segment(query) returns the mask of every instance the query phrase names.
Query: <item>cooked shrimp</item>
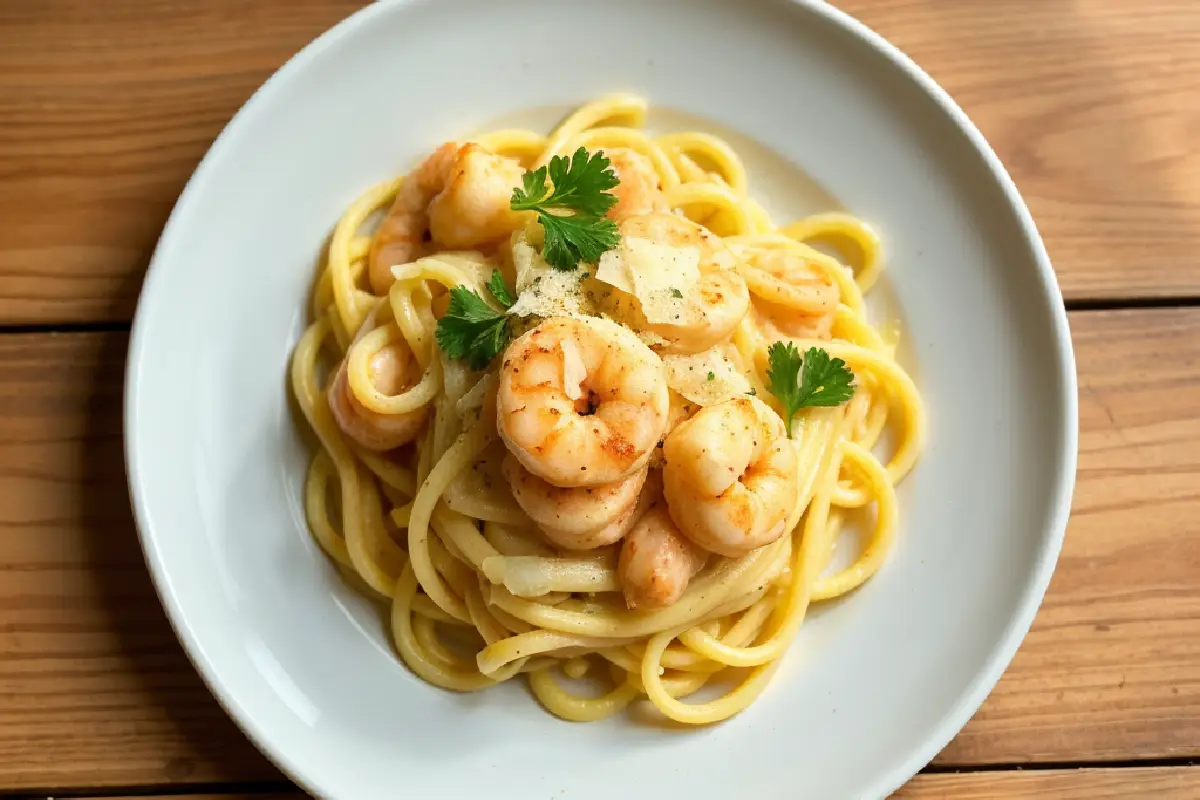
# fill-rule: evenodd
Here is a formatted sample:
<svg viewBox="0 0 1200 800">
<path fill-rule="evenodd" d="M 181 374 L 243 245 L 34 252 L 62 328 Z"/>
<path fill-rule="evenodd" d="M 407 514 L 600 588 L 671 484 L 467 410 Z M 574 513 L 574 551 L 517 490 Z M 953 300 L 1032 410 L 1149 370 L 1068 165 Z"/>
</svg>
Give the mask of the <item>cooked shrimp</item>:
<svg viewBox="0 0 1200 800">
<path fill-rule="evenodd" d="M 651 324 L 647 319 L 637 299 L 616 289 L 610 299 L 614 315 L 636 330 L 650 332 L 665 340 L 663 351 L 677 353 L 699 353 L 727 340 L 749 309 L 750 299 L 745 282 L 734 268 L 736 257 L 721 243 L 720 239 L 699 225 L 683 217 L 667 213 L 654 213 L 630 217 L 620 224 L 621 237 L 645 239 L 659 244 L 677 247 L 697 247 L 700 252 L 700 282 L 687 290 L 679 319 Z"/>
<path fill-rule="evenodd" d="M 672 519 L 665 504 L 660 497 L 635 524 L 622 543 L 618 564 L 618 577 L 628 608 L 658 608 L 672 604 L 682 595 L 690 580 L 704 565 L 709 554 L 683 536 Z"/>
<path fill-rule="evenodd" d="M 381 452 L 401 446 L 413 440 L 422 429 L 427 415 L 425 407 L 407 413 L 392 415 L 378 413 L 364 407 L 353 393 L 348 380 L 346 359 L 343 360 L 327 392 L 327 398 L 333 417 L 344 434 L 366 449 Z M 388 345 L 371 356 L 368 362 L 368 370 L 374 385 L 382 394 L 393 395 L 400 393 L 415 383 L 414 376 L 418 370 L 416 362 L 405 342 L 399 341 Z"/>
<path fill-rule="evenodd" d="M 393 281 L 391 266 L 412 262 L 421 255 L 426 231 L 434 244 L 445 249 L 474 248 L 500 239 L 519 226 L 522 215 L 509 209 L 513 189 L 521 184 L 523 169 L 516 160 L 497 155 L 474 143 L 448 142 L 437 149 L 403 181 L 394 203 L 374 234 L 369 252 L 369 278 L 372 290 L 378 295 L 384 294 Z"/>
<path fill-rule="evenodd" d="M 546 320 L 514 341 L 504 353 L 497 396 L 499 432 L 512 453 L 530 472 L 557 487 L 574 487 L 608 485 L 633 475 L 646 464 L 668 421 L 668 393 L 662 360 L 625 327 L 601 318 L 564 318 Z"/>
<path fill-rule="evenodd" d="M 794 504 L 799 466 L 795 450 L 787 437 L 782 421 L 765 403 L 751 396 L 708 406 L 672 431 L 665 443 L 664 491 L 672 518 L 687 537 L 706 550 L 733 558 L 772 542 L 784 533 L 785 521 Z"/>
<path fill-rule="evenodd" d="M 668 207 L 660 186 L 660 178 L 649 158 L 630 148 L 615 147 L 602 150 L 609 159 L 620 183 L 610 191 L 619 200 L 605 215 L 619 223 L 628 217 L 654 212 L 666 212 Z"/>
<path fill-rule="evenodd" d="M 631 512 L 636 505 L 649 469 L 644 467 L 628 477 L 612 483 L 589 487 L 564 488 L 555 486 L 530 473 L 514 456 L 508 453 L 503 462 L 502 471 L 518 504 L 540 528 L 551 543 L 569 550 L 588 550 L 611 544 L 623 536 L 634 520 Z"/>
<path fill-rule="evenodd" d="M 763 332 L 763 337 L 768 341 L 776 341 L 789 338 L 802 339 L 831 339 L 835 317 L 834 313 L 824 314 L 809 314 L 781 307 L 762 301 L 755 301 L 751 313 Z"/>
<path fill-rule="evenodd" d="M 738 270 L 749 289 L 754 307 L 784 336 L 803 338 L 829 338 L 840 297 L 838 288 L 833 278 L 825 270 L 796 253 L 785 250 L 768 250 L 753 253 L 739 265 Z"/>
</svg>

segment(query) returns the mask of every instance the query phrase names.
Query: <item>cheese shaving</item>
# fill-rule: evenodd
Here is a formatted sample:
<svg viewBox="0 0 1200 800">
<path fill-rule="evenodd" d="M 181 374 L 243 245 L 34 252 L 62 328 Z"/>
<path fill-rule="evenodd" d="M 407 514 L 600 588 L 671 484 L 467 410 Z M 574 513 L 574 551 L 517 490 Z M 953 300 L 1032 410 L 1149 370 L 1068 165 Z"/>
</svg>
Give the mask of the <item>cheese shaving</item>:
<svg viewBox="0 0 1200 800">
<path fill-rule="evenodd" d="M 583 397 L 582 383 L 587 378 L 587 371 L 577 344 L 574 339 L 564 339 L 560 344 L 561 351 L 563 356 L 563 384 L 564 392 L 570 400 L 577 400 Z"/>
<path fill-rule="evenodd" d="M 663 360 L 668 386 L 688 400 L 702 406 L 708 406 L 747 395 L 751 388 L 745 376 L 739 371 L 729 352 L 721 348 L 714 348 L 702 353 L 690 355 L 664 355 Z"/>
<path fill-rule="evenodd" d="M 621 254 L 623 248 L 619 247 L 605 252 L 597 263 L 596 279 L 633 295 L 635 291 L 633 280 L 625 261 Z"/>
<path fill-rule="evenodd" d="M 566 316 L 573 317 L 588 316 L 596 313 L 593 300 L 582 287 L 587 271 L 578 269 L 569 271 L 559 270 L 549 265 L 535 249 L 526 242 L 523 236 L 514 244 L 513 255 L 516 278 L 517 301 L 509 310 L 511 314 L 521 317 L 537 316 L 545 318 Z"/>
<path fill-rule="evenodd" d="M 700 279 L 699 263 L 700 251 L 698 247 L 665 245 L 640 237 L 624 237 L 619 247 L 605 253 L 597 265 L 596 279 L 637 297 L 647 321 L 652 324 L 677 324 L 690 318 L 696 311 L 687 298 Z"/>
</svg>

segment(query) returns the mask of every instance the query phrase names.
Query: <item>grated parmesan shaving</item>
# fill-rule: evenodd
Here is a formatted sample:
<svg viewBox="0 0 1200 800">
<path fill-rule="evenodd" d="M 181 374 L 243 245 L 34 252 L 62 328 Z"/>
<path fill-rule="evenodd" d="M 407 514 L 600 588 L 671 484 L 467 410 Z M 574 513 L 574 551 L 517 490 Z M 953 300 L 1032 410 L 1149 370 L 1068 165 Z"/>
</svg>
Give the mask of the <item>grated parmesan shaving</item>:
<svg viewBox="0 0 1200 800">
<path fill-rule="evenodd" d="M 563 355 L 563 378 L 564 392 L 570 400 L 577 400 L 583 397 L 582 384 L 587 377 L 587 370 L 577 345 L 574 339 L 565 339 L 559 344 Z"/>
<path fill-rule="evenodd" d="M 618 247 L 607 251 L 603 254 L 597 264 L 596 279 L 630 294 L 634 294 L 635 290 L 634 284 L 625 261 L 621 255 L 622 248 Z"/>
<path fill-rule="evenodd" d="M 644 316 L 650 324 L 677 323 L 692 316 L 695 310 L 688 298 L 700 278 L 699 264 L 700 254 L 699 248 L 692 246 L 677 246 L 661 244 L 640 237 L 624 237 L 618 247 L 605 253 L 597 265 L 596 278 L 634 296 L 639 300 Z"/>
<path fill-rule="evenodd" d="M 586 269 L 567 271 L 556 269 L 547 263 L 537 251 L 525 241 L 523 236 L 513 245 L 513 256 L 516 278 L 517 301 L 508 311 L 519 317 L 537 316 L 546 318 L 560 316 L 581 317 L 595 314 L 594 302 L 583 288 L 583 281 L 588 273 Z"/>
<path fill-rule="evenodd" d="M 747 395 L 751 388 L 749 382 L 739 370 L 728 348 L 714 348 L 701 353 L 689 355 L 663 355 L 668 387 L 697 405 L 708 406 Z"/>
</svg>

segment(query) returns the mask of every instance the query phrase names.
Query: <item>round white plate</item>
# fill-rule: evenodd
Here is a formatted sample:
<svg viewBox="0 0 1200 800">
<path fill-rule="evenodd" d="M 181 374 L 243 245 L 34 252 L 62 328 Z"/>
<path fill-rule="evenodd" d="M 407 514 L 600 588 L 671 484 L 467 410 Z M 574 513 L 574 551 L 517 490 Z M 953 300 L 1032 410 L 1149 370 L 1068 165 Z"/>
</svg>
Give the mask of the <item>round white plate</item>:
<svg viewBox="0 0 1200 800">
<path fill-rule="evenodd" d="M 858 23 L 824 4 L 781 0 L 618 0 L 602 3 L 556 0 L 408 0 L 370 6 L 323 35 L 272 77 L 226 128 L 188 184 L 158 245 L 137 311 L 126 385 L 126 449 L 131 490 L 146 558 L 177 634 L 213 692 L 262 750 L 312 793 L 331 798 L 588 798 L 635 797 L 872 798 L 888 794 L 934 756 L 973 713 L 1008 663 L 1032 619 L 1057 558 L 1073 485 L 1077 428 L 1075 375 L 1065 315 L 1050 266 L 1027 210 L 994 154 L 949 97 L 900 53 Z M 406 169 L 439 142 L 522 116 L 544 124 L 571 107 L 612 90 L 646 95 L 667 125 L 703 124 L 751 137 L 798 171 L 778 173 L 751 153 L 751 186 L 781 218 L 834 201 L 879 227 L 887 250 L 887 307 L 902 314 L 910 366 L 927 402 L 931 431 L 924 457 L 902 488 L 902 531 L 896 548 L 878 575 L 852 597 L 812 615 L 765 694 L 746 712 L 714 728 L 665 729 L 622 718 L 576 725 L 548 716 L 518 684 L 466 697 L 432 688 L 410 674 L 392 652 L 381 613 L 344 584 L 307 534 L 299 500 L 306 459 L 286 389 L 286 368 L 325 237 L 346 205 L 365 187 Z"/>
</svg>

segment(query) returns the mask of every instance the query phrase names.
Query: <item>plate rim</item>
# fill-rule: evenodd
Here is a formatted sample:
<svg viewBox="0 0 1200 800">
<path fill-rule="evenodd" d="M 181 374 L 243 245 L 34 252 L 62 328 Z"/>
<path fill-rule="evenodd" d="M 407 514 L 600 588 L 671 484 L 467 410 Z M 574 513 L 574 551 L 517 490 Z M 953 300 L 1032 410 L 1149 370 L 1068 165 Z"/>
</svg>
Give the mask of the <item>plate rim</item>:
<svg viewBox="0 0 1200 800">
<path fill-rule="evenodd" d="M 1019 223 L 1027 251 L 1033 256 L 1041 289 L 1049 309 L 1062 405 L 1062 427 L 1056 447 L 1058 466 L 1053 492 L 1053 506 L 1036 555 L 1036 568 L 1026 577 L 1018 608 L 964 692 L 939 718 L 932 733 L 899 764 L 871 781 L 881 797 L 889 796 L 915 776 L 959 733 L 991 693 L 1016 654 L 1042 604 L 1062 548 L 1076 484 L 1079 434 L 1077 369 L 1067 313 L 1056 275 L 1035 221 L 1009 173 L 984 136 L 948 92 L 900 48 L 850 14 L 822 0 L 786 0 L 792 6 L 832 23 L 884 58 L 920 88 L 955 124 L 987 167 Z M 193 668 L 229 718 L 272 764 L 307 793 L 324 798 L 319 780 L 274 741 L 239 703 L 236 692 L 221 681 L 219 671 L 187 624 L 153 534 L 138 465 L 133 407 L 141 379 L 148 313 L 164 270 L 156 269 L 171 238 L 216 159 L 251 110 L 279 84 L 320 56 L 330 45 L 376 18 L 419 0 L 377 0 L 332 25 L 294 53 L 262 83 L 227 122 L 202 157 L 173 206 L 148 263 L 131 324 L 123 384 L 123 446 L 127 486 L 141 550 L 157 595 L 172 629 Z"/>
</svg>

